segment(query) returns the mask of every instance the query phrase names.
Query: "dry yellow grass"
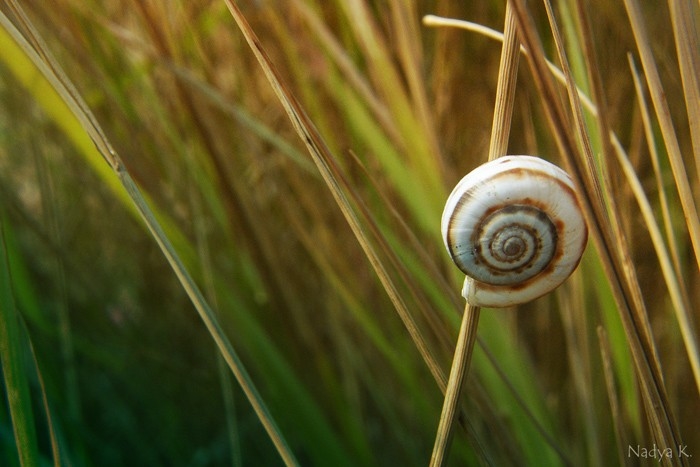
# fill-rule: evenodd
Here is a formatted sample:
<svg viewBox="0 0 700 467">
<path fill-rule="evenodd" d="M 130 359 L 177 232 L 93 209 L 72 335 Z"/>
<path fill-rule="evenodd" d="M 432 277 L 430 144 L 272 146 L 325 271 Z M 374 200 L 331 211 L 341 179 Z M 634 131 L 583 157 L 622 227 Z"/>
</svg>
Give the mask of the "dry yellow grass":
<svg viewBox="0 0 700 467">
<path fill-rule="evenodd" d="M 641 7 L 634 2 L 509 2 L 524 50 L 516 80 L 515 66 L 498 65 L 502 50 L 491 27 L 504 25 L 505 5 L 496 2 L 294 1 L 271 4 L 206 1 L 172 3 L 62 0 L 50 6 L 37 2 L 3 3 L 0 150 L 4 266 L 2 304 L 17 303 L 2 319 L 27 323 L 9 333 L 16 356 L 33 345 L 37 356 L 34 368 L 16 358 L 2 363 L 32 383 L 37 372 L 46 383 L 37 388 L 47 404 L 29 395 L 15 379 L 4 379 L 4 390 L 24 392 L 23 402 L 9 408 L 29 423 L 1 460 L 16 464 L 17 455 L 69 464 L 118 462 L 127 445 L 136 463 L 235 463 L 337 465 L 429 464 L 463 307 L 458 291 L 460 279 L 440 244 L 439 219 L 447 192 L 462 175 L 494 154 L 535 153 L 569 168 L 580 190 L 593 240 L 577 273 L 554 294 L 513 310 L 482 310 L 465 391 L 453 390 L 451 415 L 443 417 L 441 461 L 462 464 L 598 465 L 629 461 L 631 447 L 688 445 L 687 452 L 700 455 L 695 415 L 700 408 L 696 313 L 700 309 L 697 200 L 698 148 L 697 5 L 687 2 Z M 421 24 L 426 13 L 469 20 L 471 32 Z M 26 403 L 52 417 L 36 419 L 40 443 L 33 443 Z M 237 385 L 217 359 L 212 338 L 237 376 Z M 1 412 L 0 428 L 9 432 L 11 415 Z"/>
</svg>

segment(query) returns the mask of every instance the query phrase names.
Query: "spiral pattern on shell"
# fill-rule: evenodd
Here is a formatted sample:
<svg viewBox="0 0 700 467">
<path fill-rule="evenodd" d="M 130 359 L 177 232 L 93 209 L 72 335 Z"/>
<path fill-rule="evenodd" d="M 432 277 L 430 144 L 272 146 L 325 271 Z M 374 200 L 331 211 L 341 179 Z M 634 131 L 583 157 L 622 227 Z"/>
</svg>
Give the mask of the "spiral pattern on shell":
<svg viewBox="0 0 700 467">
<path fill-rule="evenodd" d="M 571 178 L 557 166 L 534 156 L 506 156 L 482 165 L 471 172 L 460 181 L 448 199 L 442 217 L 442 232 L 446 247 L 455 264 L 468 276 L 462 293 L 470 304 L 489 307 L 502 307 L 528 302 L 551 291 L 563 282 L 578 265 L 587 241 L 587 229 Z"/>
</svg>

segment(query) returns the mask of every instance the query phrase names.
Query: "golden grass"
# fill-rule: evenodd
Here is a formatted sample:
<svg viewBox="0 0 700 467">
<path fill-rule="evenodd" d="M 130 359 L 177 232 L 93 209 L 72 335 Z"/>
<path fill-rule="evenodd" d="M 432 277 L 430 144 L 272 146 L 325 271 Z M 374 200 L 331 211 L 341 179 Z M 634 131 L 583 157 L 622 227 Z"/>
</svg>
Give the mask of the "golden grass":
<svg viewBox="0 0 700 467">
<path fill-rule="evenodd" d="M 36 428 L 52 441 L 34 446 L 26 429 L 18 455 L 71 464 L 129 447 L 142 462 L 206 453 L 213 462 L 360 465 L 407 464 L 437 464 L 595 465 L 628 462 L 628 446 L 689 444 L 689 452 L 700 455 L 694 415 L 699 407 L 700 369 L 697 340 L 698 218 L 695 202 L 699 155 L 696 5 L 681 1 L 655 17 L 630 0 L 619 5 L 578 2 L 483 4 L 295 0 L 274 5 L 215 1 L 160 3 L 63 1 L 49 8 L 39 2 L 3 3 L 0 58 L 15 91 L 3 81 L 0 91 L 35 109 L 24 114 L 3 103 L 0 126 L 42 136 L 29 148 L 48 160 L 58 146 L 64 154 L 48 176 L 32 178 L 32 163 L 12 157 L 11 141 L 0 131 L 0 161 L 9 172 L 2 175 L 3 223 L 20 232 L 18 247 L 8 241 L 3 300 L 15 302 L 28 327 L 14 348 L 36 348 L 41 412 L 50 416 Z M 593 241 L 576 274 L 551 296 L 509 311 L 467 309 L 460 322 L 459 276 L 442 250 L 438 220 L 446 193 L 464 171 L 507 152 L 535 152 L 568 168 L 580 190 Z M 117 290 L 127 295 L 118 313 L 90 314 L 80 305 L 81 289 Z M 106 426 L 89 411 L 64 411 L 66 375 L 73 370 L 82 387 L 71 396 L 123 423 L 106 436 Z M 155 277 L 137 275 L 159 255 L 123 249 L 121 228 L 134 237 L 155 240 L 164 259 Z M 60 222 L 39 221 L 19 186 L 31 186 Z M 36 283 L 46 276 L 65 289 L 65 318 Z M 161 331 L 168 337 L 186 328 L 187 344 L 149 348 L 142 336 Z M 63 207 L 78 189 L 62 187 L 83 165 L 93 171 L 78 202 Z M 104 198 L 139 220 L 138 226 L 113 226 Z M 168 399 L 177 389 L 193 387 L 193 409 Z M 167 282 L 167 301 L 132 291 Z M 111 253 L 86 266 L 80 252 L 92 245 Z M 484 38 L 503 40 L 488 24 L 504 24 L 507 42 L 499 65 L 499 47 Z M 86 212 L 79 229 L 84 244 L 71 244 L 70 220 Z M 121 380 L 130 399 L 105 390 L 104 381 Z M 154 360 L 123 360 L 117 349 L 131 349 Z M 2 365 L 30 375 L 35 371 L 14 359 Z M 205 388 L 214 385 L 221 400 L 204 403 Z M 121 280 L 96 282 L 116 270 L 130 271 Z M 56 359 L 46 348 L 63 344 L 67 359 Z M 633 65 L 612 57 L 640 56 L 641 72 Z M 142 365 L 161 379 L 154 383 L 135 370 Z M 478 34 L 420 25 L 466 26 Z M 61 323 L 72 331 L 61 339 L 50 327 Z M 442 19 L 426 13 L 446 13 L 472 22 Z M 148 436 L 152 416 L 163 438 Z M 229 368 L 207 347 L 213 339 Z M 675 58 L 659 52 L 663 44 L 678 52 Z M 209 446 L 192 432 L 201 429 L 211 441 Z M 102 359 L 99 373 L 84 363 Z M 56 264 L 44 273 L 42 255 Z M 111 303 L 107 293 L 95 297 L 95 303 Z M 21 259 L 31 266 L 32 274 L 22 274 Z M 518 70 L 518 50 L 529 65 Z M 187 320 L 196 311 L 204 325 Z M 180 279 L 168 283 L 167 267 Z M 667 40 L 651 45 L 651 33 Z M 99 426 L 89 440 L 80 434 Z M 208 355 L 190 365 L 192 355 Z"/>
<path fill-rule="evenodd" d="M 431 467 L 446 465 L 450 446 L 454 432 L 454 421 L 459 408 L 464 380 L 467 376 L 478 330 L 480 307 L 467 304 L 464 311 L 455 349 L 444 401 L 430 463 Z M 490 161 L 507 154 L 515 97 L 520 49 L 520 43 L 518 39 L 514 13 L 509 3 L 506 8 L 504 31 L 504 41 L 499 68 L 498 79 L 488 158 Z"/>
</svg>

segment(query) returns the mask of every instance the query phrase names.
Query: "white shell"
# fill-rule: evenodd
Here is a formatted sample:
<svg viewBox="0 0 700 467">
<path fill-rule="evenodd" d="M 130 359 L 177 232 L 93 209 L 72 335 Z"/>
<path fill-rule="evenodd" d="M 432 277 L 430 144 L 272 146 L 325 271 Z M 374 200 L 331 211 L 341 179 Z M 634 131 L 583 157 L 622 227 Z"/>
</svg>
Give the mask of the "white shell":
<svg viewBox="0 0 700 467">
<path fill-rule="evenodd" d="M 587 229 L 571 178 L 560 168 L 540 158 L 529 156 L 506 156 L 482 165 L 465 176 L 457 185 L 447 200 L 441 223 L 443 238 L 449 254 L 455 263 L 467 276 L 462 293 L 469 304 L 485 307 L 505 307 L 531 301 L 553 290 L 569 276 L 579 263 L 587 242 Z"/>
</svg>

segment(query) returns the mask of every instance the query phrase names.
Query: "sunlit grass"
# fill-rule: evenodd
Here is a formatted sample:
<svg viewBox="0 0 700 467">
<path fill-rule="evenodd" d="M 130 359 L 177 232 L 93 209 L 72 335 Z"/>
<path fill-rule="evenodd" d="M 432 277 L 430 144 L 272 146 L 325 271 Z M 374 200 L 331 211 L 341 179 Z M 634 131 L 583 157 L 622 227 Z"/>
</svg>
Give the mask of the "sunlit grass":
<svg viewBox="0 0 700 467">
<path fill-rule="evenodd" d="M 0 210 L 3 232 L 0 296 L 4 404 L 0 406 L 0 463 L 88 465 L 280 465 L 428 465 L 462 311 L 459 276 L 440 244 L 439 221 L 445 197 L 459 177 L 488 158 L 501 44 L 480 32 L 422 25 L 424 14 L 442 14 L 497 29 L 504 25 L 504 4 L 341 1 L 240 2 L 241 13 L 259 42 L 246 43 L 225 1 L 179 2 L 63 1 L 48 7 L 43 2 L 23 2 L 30 24 L 4 4 L 9 21 L 0 32 Z M 638 20 L 631 2 L 595 5 L 554 4 L 554 18 L 563 38 L 558 49 L 543 6 L 515 1 L 519 29 L 530 14 L 537 20 L 521 39 L 530 52 L 521 58 L 508 153 L 534 153 L 583 174 L 578 182 L 593 206 L 588 214 L 594 237 L 577 272 L 555 293 L 515 310 L 482 310 L 470 373 L 464 387 L 448 460 L 452 465 L 606 465 L 628 461 L 628 447 L 679 442 L 700 457 L 697 344 L 698 274 L 695 200 L 698 189 L 696 99 L 697 38 L 691 24 L 698 5 L 644 10 Z M 651 44 L 640 38 L 639 20 L 655 37 Z M 22 46 L 11 32 L 15 27 L 29 44 Z M 48 46 L 31 37 L 34 27 Z M 562 69 L 555 82 L 550 66 Z M 541 40 L 544 56 L 532 45 Z M 570 159 L 559 153 L 573 147 Z"/>
</svg>

